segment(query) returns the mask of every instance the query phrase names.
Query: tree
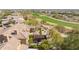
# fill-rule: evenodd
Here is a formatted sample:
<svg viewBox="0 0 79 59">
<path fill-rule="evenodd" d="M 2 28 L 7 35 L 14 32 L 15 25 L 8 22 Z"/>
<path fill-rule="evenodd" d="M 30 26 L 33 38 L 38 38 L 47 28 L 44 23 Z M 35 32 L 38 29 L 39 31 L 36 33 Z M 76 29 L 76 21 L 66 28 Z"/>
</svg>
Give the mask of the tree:
<svg viewBox="0 0 79 59">
<path fill-rule="evenodd" d="M 25 21 L 26 24 L 36 26 L 38 23 L 39 22 L 35 19 L 30 19 Z"/>
<path fill-rule="evenodd" d="M 40 35 L 42 35 L 42 30 L 40 26 L 39 31 Z"/>
<path fill-rule="evenodd" d="M 61 45 L 63 44 L 64 40 L 60 34 L 57 30 L 53 28 L 54 29 L 50 29 L 49 32 L 50 38 L 51 36 L 53 46 L 57 48 L 55 49 L 61 49 Z"/>
<path fill-rule="evenodd" d="M 46 24 L 46 20 L 41 20 L 41 24 Z"/>
<path fill-rule="evenodd" d="M 58 25 L 54 27 L 59 31 L 59 32 L 64 33 L 65 29 L 65 27 L 63 26 Z"/>
<path fill-rule="evenodd" d="M 3 13 L 3 17 L 6 16 L 11 15 L 12 14 L 12 10 L 4 10 Z"/>
<path fill-rule="evenodd" d="M 33 43 L 33 35 L 29 35 L 29 42 L 28 40 L 29 44 Z"/>
<path fill-rule="evenodd" d="M 70 33 L 69 34 L 69 35 L 66 39 L 65 37 L 64 43 L 62 47 L 62 49 L 72 50 L 77 49 L 79 49 L 79 31 L 75 31 L 77 30 L 73 31 Z"/>
<path fill-rule="evenodd" d="M 34 44 L 33 40 L 34 42 L 33 37 L 34 39 L 33 35 L 29 35 L 29 41 L 28 39 L 29 44 L 29 48 L 37 48 L 37 44 Z"/>
</svg>

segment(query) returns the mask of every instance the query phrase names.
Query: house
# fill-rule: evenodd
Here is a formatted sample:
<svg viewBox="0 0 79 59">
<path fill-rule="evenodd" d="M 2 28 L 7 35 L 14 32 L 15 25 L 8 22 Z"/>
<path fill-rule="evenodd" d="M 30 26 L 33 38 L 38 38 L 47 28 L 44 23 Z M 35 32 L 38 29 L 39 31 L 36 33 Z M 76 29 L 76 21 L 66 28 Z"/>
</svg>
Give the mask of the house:
<svg viewBox="0 0 79 59">
<path fill-rule="evenodd" d="M 35 43 L 41 42 L 42 40 L 47 39 L 47 36 L 45 35 L 33 35 L 33 38 L 35 39 L 33 39 Z"/>
</svg>

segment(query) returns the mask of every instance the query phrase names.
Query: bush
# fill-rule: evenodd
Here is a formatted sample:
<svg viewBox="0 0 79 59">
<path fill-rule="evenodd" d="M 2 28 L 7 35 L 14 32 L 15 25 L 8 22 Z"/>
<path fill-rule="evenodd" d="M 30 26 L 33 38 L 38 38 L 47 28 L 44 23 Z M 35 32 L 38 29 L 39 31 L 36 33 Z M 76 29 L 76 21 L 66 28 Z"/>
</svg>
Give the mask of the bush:
<svg viewBox="0 0 79 59">
<path fill-rule="evenodd" d="M 25 22 L 26 24 L 36 26 L 38 23 L 39 22 L 35 19 L 28 19 L 30 20 L 25 20 Z"/>
<path fill-rule="evenodd" d="M 68 37 L 66 39 L 65 37 L 64 43 L 62 47 L 62 49 L 71 50 L 76 49 L 74 50 L 78 50 L 79 48 L 79 32 L 75 31 L 71 33 L 70 33 Z"/>
<path fill-rule="evenodd" d="M 53 28 L 54 29 L 49 30 L 49 34 L 52 40 L 53 44 L 58 45 L 58 46 L 63 44 L 64 40 L 63 38 L 57 30 Z"/>
<path fill-rule="evenodd" d="M 52 49 L 52 45 L 46 40 L 43 40 L 39 46 L 38 44 L 38 49 L 43 50 L 45 50 Z"/>
<path fill-rule="evenodd" d="M 37 48 L 37 44 L 30 44 L 29 48 Z"/>
<path fill-rule="evenodd" d="M 65 27 L 63 26 L 58 25 L 54 27 L 60 32 L 63 33 L 65 32 Z"/>
<path fill-rule="evenodd" d="M 29 44 L 33 43 L 33 35 L 29 35 L 29 42 L 28 40 Z"/>
<path fill-rule="evenodd" d="M 42 24 L 46 24 L 46 20 L 42 20 L 41 23 Z"/>
</svg>

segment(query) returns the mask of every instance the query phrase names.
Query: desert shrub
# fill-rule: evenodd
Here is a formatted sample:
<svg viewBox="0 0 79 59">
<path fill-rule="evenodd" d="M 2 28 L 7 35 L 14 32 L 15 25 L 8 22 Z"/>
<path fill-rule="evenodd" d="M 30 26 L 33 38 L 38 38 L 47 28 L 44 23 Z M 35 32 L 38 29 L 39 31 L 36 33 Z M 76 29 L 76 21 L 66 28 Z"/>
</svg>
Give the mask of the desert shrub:
<svg viewBox="0 0 79 59">
<path fill-rule="evenodd" d="M 66 39 L 65 37 L 64 43 L 62 47 L 62 49 L 70 50 L 74 50 L 75 49 L 76 50 L 77 49 L 78 51 L 79 47 L 79 32 L 75 31 L 71 33 L 70 33 L 68 37 Z"/>
<path fill-rule="evenodd" d="M 29 42 L 28 40 L 29 44 L 33 43 L 33 35 L 29 35 Z"/>
<path fill-rule="evenodd" d="M 50 29 L 49 32 L 49 34 L 51 38 L 53 43 L 56 44 L 61 45 L 63 43 L 64 39 L 63 38 L 57 30 L 53 28 L 54 29 Z"/>
<path fill-rule="evenodd" d="M 37 44 L 32 44 L 34 43 L 30 44 L 29 48 L 35 48 L 33 49 L 38 48 Z"/>
<path fill-rule="evenodd" d="M 52 49 L 52 45 L 47 41 L 49 40 L 43 40 L 40 44 L 39 46 L 38 44 L 38 49 L 43 50 L 45 50 Z"/>
<path fill-rule="evenodd" d="M 54 27 L 59 31 L 59 32 L 64 33 L 65 29 L 65 27 L 63 26 L 58 25 Z"/>
<path fill-rule="evenodd" d="M 38 21 L 33 19 L 30 19 L 25 21 L 26 24 L 36 26 L 38 23 Z"/>
</svg>

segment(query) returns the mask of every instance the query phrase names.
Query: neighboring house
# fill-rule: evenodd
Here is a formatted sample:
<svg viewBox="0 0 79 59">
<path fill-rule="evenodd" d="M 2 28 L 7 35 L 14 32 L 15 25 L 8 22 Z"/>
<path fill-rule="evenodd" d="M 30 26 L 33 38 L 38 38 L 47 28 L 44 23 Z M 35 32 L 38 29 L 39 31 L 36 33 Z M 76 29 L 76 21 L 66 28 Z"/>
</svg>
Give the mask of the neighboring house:
<svg viewBox="0 0 79 59">
<path fill-rule="evenodd" d="M 9 20 L 7 19 L 2 19 L 2 25 L 9 23 Z"/>
<path fill-rule="evenodd" d="M 19 24 L 24 22 L 24 21 L 23 17 L 19 16 L 12 16 L 12 17 L 15 22 L 15 24 L 19 23 Z"/>
<path fill-rule="evenodd" d="M 24 19 L 22 18 L 24 17 L 15 13 L 14 13 L 11 15 L 7 16 L 7 19 L 12 20 L 16 21 L 14 22 L 17 23 L 23 23 Z"/>
<path fill-rule="evenodd" d="M 22 16 L 16 15 L 10 15 L 6 16 L 3 20 L 2 18 L 2 25 L 4 28 L 8 27 L 8 26 L 10 23 L 15 24 L 20 24 L 24 22 L 24 20 Z"/>
<path fill-rule="evenodd" d="M 7 19 L 2 19 L 2 27 L 4 28 L 9 27 L 9 20 Z"/>
</svg>

